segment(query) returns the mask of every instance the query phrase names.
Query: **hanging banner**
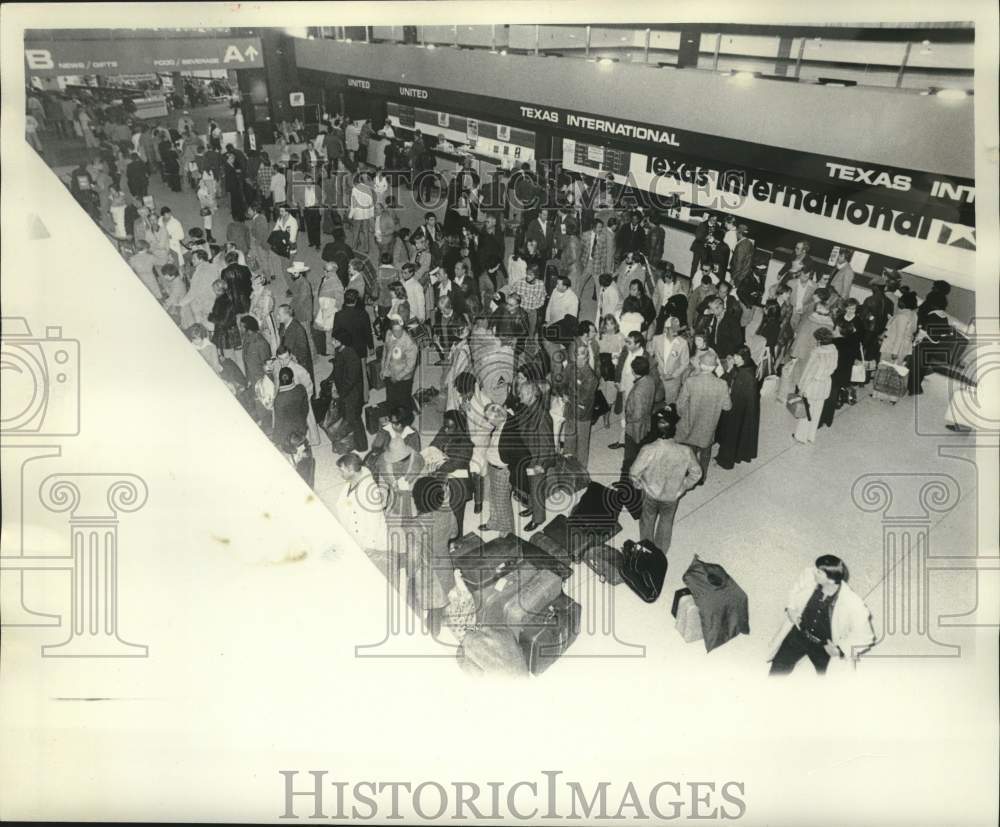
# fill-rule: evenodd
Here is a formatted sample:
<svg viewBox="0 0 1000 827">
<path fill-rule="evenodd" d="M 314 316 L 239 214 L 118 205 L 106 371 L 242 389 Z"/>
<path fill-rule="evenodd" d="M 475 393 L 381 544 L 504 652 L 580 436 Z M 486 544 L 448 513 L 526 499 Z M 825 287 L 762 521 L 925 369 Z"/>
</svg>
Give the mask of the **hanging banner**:
<svg viewBox="0 0 1000 827">
<path fill-rule="evenodd" d="M 216 69 L 235 69 L 260 68 L 264 66 L 260 38 L 187 38 L 88 40 L 32 40 L 30 35 L 25 39 L 24 56 L 26 77 L 45 77 L 92 75 L 114 75 Z"/>
</svg>

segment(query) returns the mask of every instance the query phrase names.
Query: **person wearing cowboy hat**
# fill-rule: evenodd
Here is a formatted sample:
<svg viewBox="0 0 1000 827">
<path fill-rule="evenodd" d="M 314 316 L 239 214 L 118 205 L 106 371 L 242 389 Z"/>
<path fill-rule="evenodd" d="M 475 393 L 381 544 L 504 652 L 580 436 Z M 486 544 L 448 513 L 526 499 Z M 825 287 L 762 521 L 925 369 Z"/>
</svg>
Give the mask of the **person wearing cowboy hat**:
<svg viewBox="0 0 1000 827">
<path fill-rule="evenodd" d="M 303 325 L 312 328 L 311 322 L 315 317 L 313 291 L 311 283 L 305 275 L 311 269 L 301 261 L 295 261 L 292 266 L 285 269 L 291 279 L 286 296 L 294 312 L 295 318 L 301 321 Z M 313 354 L 325 355 L 326 350 L 325 341 L 325 333 L 321 332 L 320 340 L 323 347 L 318 347 L 319 342 L 313 342 L 310 337 L 310 344 Z"/>
</svg>

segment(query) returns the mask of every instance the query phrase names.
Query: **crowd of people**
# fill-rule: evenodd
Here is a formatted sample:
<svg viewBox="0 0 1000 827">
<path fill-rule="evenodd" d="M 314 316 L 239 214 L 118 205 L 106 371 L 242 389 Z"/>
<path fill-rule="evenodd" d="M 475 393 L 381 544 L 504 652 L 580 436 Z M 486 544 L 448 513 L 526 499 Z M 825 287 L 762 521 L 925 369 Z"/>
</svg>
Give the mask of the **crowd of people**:
<svg viewBox="0 0 1000 827">
<path fill-rule="evenodd" d="M 323 432 L 329 439 L 345 483 L 334 507 L 345 526 L 390 578 L 406 559 L 413 599 L 434 625 L 441 622 L 451 586 L 448 546 L 464 534 L 467 505 L 486 517 L 478 531 L 529 535 L 548 521 L 548 495 L 567 468 L 630 486 L 642 501 L 639 537 L 669 551 L 677 503 L 690 489 L 704 484 L 713 460 L 722 472 L 757 458 L 762 399 L 771 396 L 803 410 L 792 438 L 810 444 L 885 361 L 909 370 L 911 392 L 917 393 L 930 361 L 913 355 L 946 337 L 949 284 L 937 281 L 922 302 L 889 271 L 862 302 L 852 295 L 851 251 L 842 248 L 833 270 L 820 269 L 801 240 L 775 281 L 754 257 L 749 227 L 728 216 L 707 215 L 694 236 L 692 272 L 684 276 L 664 259 L 664 220 L 654 211 L 616 208 L 606 180 L 597 181 L 598 197 L 580 197 L 578 182 L 557 182 L 549 191 L 527 166 L 484 183 L 468 162 L 434 185 L 447 200 L 443 222 L 429 209 L 416 227 L 401 227 L 397 205 L 404 185 L 421 195 L 422 149 L 400 173 L 369 165 L 365 146 L 375 133 L 339 117 L 323 121 L 315 139 L 293 154 L 297 123 L 282 124 L 277 162 L 261 149 L 222 146 L 212 124 L 203 136 L 182 116 L 178 124 L 101 131 L 91 161 L 70 173 L 70 190 L 94 219 L 131 245 L 130 265 L 232 392 L 310 485 Z M 149 177 L 157 174 L 174 193 L 186 183 L 199 202 L 203 226 L 184 228 L 166 205 L 157 206 L 149 194 Z M 442 427 L 428 444 L 414 422 L 432 392 L 414 386 L 427 368 L 441 366 Z M 620 468 L 595 468 L 589 449 L 593 429 L 604 428 L 622 457 Z M 297 255 L 303 223 L 309 244 L 320 251 L 323 273 L 315 289 Z M 211 220 L 228 194 L 230 218 L 221 238 Z M 540 208 L 507 194 L 550 192 Z M 372 403 L 371 393 L 384 388 L 385 402 Z"/>
</svg>

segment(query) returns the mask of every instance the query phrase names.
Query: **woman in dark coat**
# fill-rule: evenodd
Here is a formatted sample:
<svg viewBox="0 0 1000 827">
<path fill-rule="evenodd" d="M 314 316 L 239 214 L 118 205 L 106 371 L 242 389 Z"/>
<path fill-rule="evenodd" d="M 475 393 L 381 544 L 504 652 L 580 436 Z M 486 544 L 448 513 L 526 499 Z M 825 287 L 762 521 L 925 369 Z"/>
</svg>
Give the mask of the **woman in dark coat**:
<svg viewBox="0 0 1000 827">
<path fill-rule="evenodd" d="M 180 163 L 178 154 L 172 143 L 168 140 L 163 140 L 159 145 L 159 150 L 162 166 L 162 178 L 172 191 L 177 192 L 181 191 Z"/>
<path fill-rule="evenodd" d="M 894 311 L 894 303 L 885 296 L 885 280 L 877 279 L 871 283 L 871 295 L 863 301 L 860 311 L 861 325 L 864 332 L 863 345 L 866 359 L 874 361 L 877 367 L 880 356 L 880 342 L 888 322 Z"/>
<path fill-rule="evenodd" d="M 717 464 L 724 469 L 732 469 L 735 463 L 750 462 L 757 457 L 760 420 L 760 387 L 756 376 L 757 370 L 748 347 L 742 346 L 733 355 L 733 366 L 727 377 L 730 388 L 732 408 L 721 415 L 718 428 L 719 450 L 717 456 Z"/>
<path fill-rule="evenodd" d="M 212 283 L 216 298 L 207 320 L 214 325 L 212 339 L 218 350 L 221 358 L 225 349 L 238 349 L 242 347 L 242 342 L 237 324 L 237 313 L 230 297 L 226 290 L 225 282 L 220 279 Z"/>
<path fill-rule="evenodd" d="M 281 367 L 278 376 L 278 387 L 273 404 L 274 423 L 272 433 L 272 440 L 279 448 L 283 448 L 293 433 L 308 433 L 307 419 L 310 408 L 307 392 L 303 386 L 295 382 L 291 368 Z"/>
<path fill-rule="evenodd" d="M 471 479 L 468 474 L 473 451 L 473 444 L 469 435 L 465 414 L 457 410 L 445 411 L 440 431 L 431 442 L 431 447 L 439 449 L 447 458 L 443 464 L 436 469 L 433 475 L 444 481 L 454 472 L 467 472 L 464 478 L 457 477 L 452 479 L 450 504 L 456 520 L 458 536 L 464 536 L 464 516 L 466 505 L 472 494 Z"/>
<path fill-rule="evenodd" d="M 831 376 L 831 393 L 824 404 L 820 419 L 819 426 L 832 427 L 835 413 L 854 392 L 851 386 L 851 373 L 855 362 L 861 358 L 861 333 L 851 321 L 842 318 L 836 329 L 837 333 L 833 342 L 837 349 L 838 355 L 837 367 Z"/>
<path fill-rule="evenodd" d="M 230 194 L 230 204 L 232 219 L 237 222 L 246 220 L 247 203 L 244 172 L 239 168 L 236 156 L 232 153 L 228 153 L 223 168 L 226 191 Z"/>
</svg>

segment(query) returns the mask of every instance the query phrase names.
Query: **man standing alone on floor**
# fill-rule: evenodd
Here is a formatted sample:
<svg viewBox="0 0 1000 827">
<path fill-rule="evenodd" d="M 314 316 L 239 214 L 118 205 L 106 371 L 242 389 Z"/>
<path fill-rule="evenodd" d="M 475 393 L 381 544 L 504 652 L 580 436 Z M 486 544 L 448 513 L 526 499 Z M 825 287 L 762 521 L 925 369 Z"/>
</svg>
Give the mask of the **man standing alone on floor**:
<svg viewBox="0 0 1000 827">
<path fill-rule="evenodd" d="M 362 416 L 364 397 L 363 363 L 355 350 L 345 345 L 352 335 L 346 328 L 334 327 L 332 334 L 332 344 L 334 351 L 332 362 L 332 377 L 341 405 L 341 413 L 350 425 L 356 452 L 363 453 L 369 448 Z"/>
<path fill-rule="evenodd" d="M 677 416 L 669 407 L 656 414 L 656 440 L 642 447 L 630 471 L 631 480 L 636 487 L 643 492 L 642 511 L 640 522 L 640 539 L 652 542 L 666 554 L 670 548 L 674 518 L 679 500 L 689 490 L 695 486 L 702 476 L 701 468 L 691 448 L 675 442 Z"/>
</svg>

